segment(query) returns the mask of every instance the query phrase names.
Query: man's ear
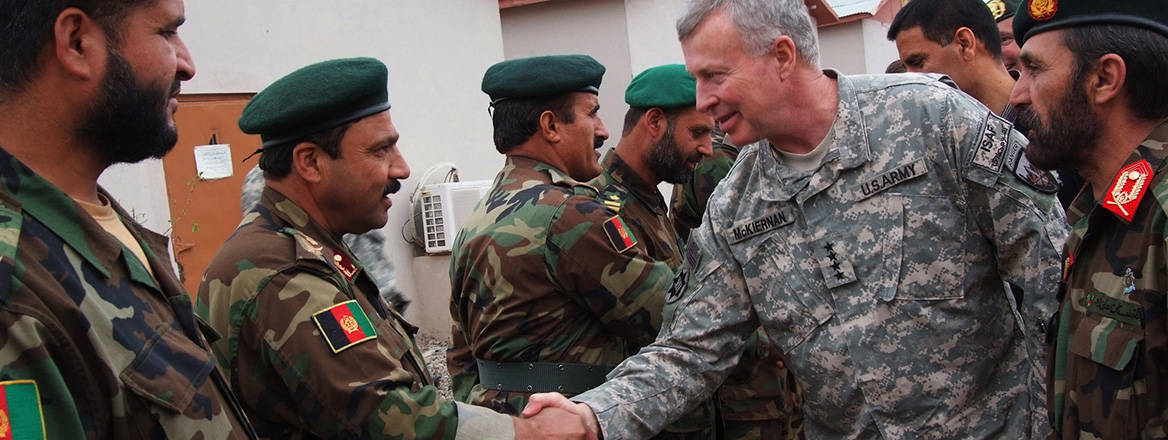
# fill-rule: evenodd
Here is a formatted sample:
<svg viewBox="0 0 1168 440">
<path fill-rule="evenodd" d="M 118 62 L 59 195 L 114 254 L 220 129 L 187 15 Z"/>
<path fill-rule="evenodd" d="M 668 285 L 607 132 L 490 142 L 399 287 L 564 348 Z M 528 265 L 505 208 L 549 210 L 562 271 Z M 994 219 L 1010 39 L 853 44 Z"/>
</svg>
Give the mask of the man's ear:
<svg viewBox="0 0 1168 440">
<path fill-rule="evenodd" d="M 83 80 L 99 79 L 108 54 L 107 39 L 104 29 L 86 13 L 75 7 L 67 8 L 58 15 L 53 27 L 53 40 L 51 41 L 52 55 L 65 72 Z"/>
<path fill-rule="evenodd" d="M 647 110 L 641 119 L 646 131 L 654 141 L 662 138 L 668 126 L 668 122 L 663 110 L 660 108 L 654 107 Z"/>
<path fill-rule="evenodd" d="M 977 45 L 979 41 L 971 29 L 967 27 L 960 27 L 954 32 L 953 41 L 949 44 L 954 44 L 962 60 L 968 61 L 973 59 L 976 54 Z"/>
<path fill-rule="evenodd" d="M 798 52 L 793 40 L 789 36 L 783 35 L 774 40 L 771 44 L 770 49 L 770 55 L 777 63 L 777 72 L 781 79 L 785 79 L 793 73 L 799 61 Z"/>
<path fill-rule="evenodd" d="M 561 136 L 558 125 L 559 120 L 551 110 L 545 110 L 540 115 L 538 121 L 537 134 L 541 135 L 550 144 L 554 145 L 561 140 Z"/>
<path fill-rule="evenodd" d="M 324 179 L 323 175 L 324 161 L 330 158 L 320 147 L 313 143 L 309 142 L 302 142 L 293 147 L 291 170 L 304 180 L 311 183 L 319 183 Z"/>
<path fill-rule="evenodd" d="M 1094 105 L 1104 105 L 1121 98 L 1126 81 L 1126 63 L 1118 54 L 1110 53 L 1099 58 L 1086 76 L 1086 83 L 1077 86 L 1087 88 L 1087 93 Z"/>
</svg>

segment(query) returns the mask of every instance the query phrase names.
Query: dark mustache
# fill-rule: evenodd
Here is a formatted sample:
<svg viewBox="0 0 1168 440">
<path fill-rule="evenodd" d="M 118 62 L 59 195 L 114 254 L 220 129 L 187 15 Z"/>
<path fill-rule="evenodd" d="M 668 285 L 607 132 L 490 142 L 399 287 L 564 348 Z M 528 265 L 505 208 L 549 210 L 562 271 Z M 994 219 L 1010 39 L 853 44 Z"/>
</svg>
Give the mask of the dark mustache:
<svg viewBox="0 0 1168 440">
<path fill-rule="evenodd" d="M 397 192 L 401 189 L 401 185 L 400 181 L 395 179 L 388 182 L 385 187 L 383 194 L 383 197 Z"/>
</svg>

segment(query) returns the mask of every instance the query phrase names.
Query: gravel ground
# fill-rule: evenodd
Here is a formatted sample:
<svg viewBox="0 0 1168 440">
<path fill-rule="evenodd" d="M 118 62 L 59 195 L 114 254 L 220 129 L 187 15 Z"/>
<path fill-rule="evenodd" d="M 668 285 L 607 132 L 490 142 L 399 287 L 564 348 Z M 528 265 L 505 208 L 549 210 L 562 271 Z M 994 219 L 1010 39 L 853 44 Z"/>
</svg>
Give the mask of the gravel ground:
<svg viewBox="0 0 1168 440">
<path fill-rule="evenodd" d="M 446 365 L 445 355 L 448 344 L 445 339 L 418 333 L 416 340 L 423 354 L 424 360 L 428 368 L 438 387 L 440 398 L 444 400 L 452 400 L 452 394 L 450 388 L 450 380 Z"/>
</svg>

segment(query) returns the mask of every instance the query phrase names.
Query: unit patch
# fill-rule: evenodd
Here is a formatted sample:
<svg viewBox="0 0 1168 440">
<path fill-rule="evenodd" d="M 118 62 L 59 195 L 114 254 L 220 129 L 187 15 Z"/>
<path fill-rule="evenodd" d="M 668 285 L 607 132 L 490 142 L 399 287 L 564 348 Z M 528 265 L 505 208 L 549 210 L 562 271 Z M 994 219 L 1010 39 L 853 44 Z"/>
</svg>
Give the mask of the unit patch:
<svg viewBox="0 0 1168 440">
<path fill-rule="evenodd" d="M 16 380 L 0 382 L 0 439 L 12 439 L 16 440 L 35 439 L 44 439 L 46 434 L 39 392 L 36 382 L 32 380 Z"/>
<path fill-rule="evenodd" d="M 1027 185 L 1041 192 L 1049 194 L 1057 193 L 1059 189 L 1059 183 L 1053 174 L 1048 171 L 1034 167 L 1027 158 L 1023 151 L 1018 157 L 1014 166 L 1014 172 L 1018 179 Z"/>
<path fill-rule="evenodd" d="M 359 343 L 377 338 L 377 334 L 372 324 L 356 300 L 349 300 L 317 312 L 312 316 L 322 335 L 334 353 L 338 353 Z"/>
<path fill-rule="evenodd" d="M 926 174 L 928 170 L 926 162 L 923 158 L 916 161 L 898 166 L 891 170 L 878 175 L 869 180 L 862 182 L 860 186 L 861 200 L 883 191 L 893 186 Z"/>
<path fill-rule="evenodd" d="M 685 291 L 688 284 L 689 272 L 690 268 L 683 266 L 676 274 L 668 291 L 666 299 L 666 304 L 672 304 L 681 298 Z"/>
<path fill-rule="evenodd" d="M 731 227 L 733 228 L 727 233 L 730 245 L 747 239 L 779 228 L 793 223 L 794 219 L 794 211 L 789 205 L 759 218 L 737 223 Z"/>
<path fill-rule="evenodd" d="M 994 173 L 999 173 L 1005 160 L 1008 146 L 1009 131 L 1012 125 L 1008 122 L 991 113 L 987 117 L 981 130 L 981 134 L 971 160 L 972 164 Z"/>
</svg>

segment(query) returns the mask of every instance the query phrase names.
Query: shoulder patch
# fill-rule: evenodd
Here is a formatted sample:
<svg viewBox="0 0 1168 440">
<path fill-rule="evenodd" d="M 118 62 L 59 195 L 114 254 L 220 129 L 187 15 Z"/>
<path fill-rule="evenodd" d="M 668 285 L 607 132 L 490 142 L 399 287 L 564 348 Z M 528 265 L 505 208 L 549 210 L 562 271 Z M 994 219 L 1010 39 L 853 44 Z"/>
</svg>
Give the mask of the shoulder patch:
<svg viewBox="0 0 1168 440">
<path fill-rule="evenodd" d="M 1026 157 L 1025 153 L 1019 154 L 1013 166 L 1014 172 L 1018 179 L 1027 185 L 1041 192 L 1049 194 L 1053 194 L 1058 192 L 1060 186 L 1058 181 L 1051 172 L 1034 167 Z"/>
<path fill-rule="evenodd" d="M 0 382 L 0 439 L 12 439 L 16 440 L 35 439 L 44 439 L 46 434 L 42 409 L 38 388 L 36 382 L 32 380 L 15 380 Z"/>
<path fill-rule="evenodd" d="M 603 224 L 604 230 L 611 244 L 617 252 L 623 252 L 631 248 L 636 245 L 637 240 L 619 215 L 615 215 L 607 219 Z"/>
<path fill-rule="evenodd" d="M 377 334 L 372 324 L 356 300 L 349 300 L 317 312 L 313 315 L 313 319 L 321 331 L 322 336 L 334 353 L 338 353 L 362 342 L 375 339 Z"/>
<path fill-rule="evenodd" d="M 1009 131 L 1012 126 L 1009 122 L 992 113 L 988 113 L 981 130 L 971 158 L 971 164 L 994 173 L 1000 173 L 1003 164 L 1006 160 L 1009 137 Z"/>
</svg>

